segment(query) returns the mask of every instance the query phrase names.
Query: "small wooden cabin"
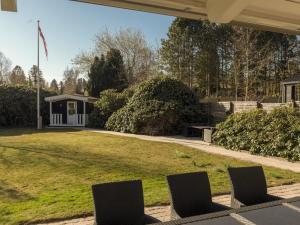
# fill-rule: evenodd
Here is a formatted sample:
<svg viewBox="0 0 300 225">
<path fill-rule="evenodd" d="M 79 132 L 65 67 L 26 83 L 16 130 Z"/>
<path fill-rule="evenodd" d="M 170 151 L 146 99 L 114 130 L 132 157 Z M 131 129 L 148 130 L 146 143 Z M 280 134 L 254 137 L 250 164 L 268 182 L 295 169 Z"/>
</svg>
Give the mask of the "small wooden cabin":
<svg viewBox="0 0 300 225">
<path fill-rule="evenodd" d="M 281 82 L 282 101 L 284 103 L 290 102 L 293 101 L 300 101 L 300 75 L 299 75 L 292 77 L 285 80 Z"/>
<path fill-rule="evenodd" d="M 88 123 L 88 116 L 91 112 L 93 108 L 93 103 L 97 100 L 96 98 L 80 95 L 73 95 L 65 94 L 61 95 L 47 97 L 45 99 L 46 102 L 49 102 L 50 116 L 49 126 L 60 127 L 85 127 Z"/>
</svg>

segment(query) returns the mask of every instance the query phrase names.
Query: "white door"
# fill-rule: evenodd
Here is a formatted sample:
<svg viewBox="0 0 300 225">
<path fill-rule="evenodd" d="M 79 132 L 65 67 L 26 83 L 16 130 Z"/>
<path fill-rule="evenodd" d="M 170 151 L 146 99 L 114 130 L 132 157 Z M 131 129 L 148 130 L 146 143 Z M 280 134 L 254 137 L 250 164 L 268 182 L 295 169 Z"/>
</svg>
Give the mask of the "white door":
<svg viewBox="0 0 300 225">
<path fill-rule="evenodd" d="M 73 101 L 68 101 L 67 104 L 67 121 L 68 125 L 75 125 L 76 123 L 77 106 L 77 102 Z"/>
</svg>

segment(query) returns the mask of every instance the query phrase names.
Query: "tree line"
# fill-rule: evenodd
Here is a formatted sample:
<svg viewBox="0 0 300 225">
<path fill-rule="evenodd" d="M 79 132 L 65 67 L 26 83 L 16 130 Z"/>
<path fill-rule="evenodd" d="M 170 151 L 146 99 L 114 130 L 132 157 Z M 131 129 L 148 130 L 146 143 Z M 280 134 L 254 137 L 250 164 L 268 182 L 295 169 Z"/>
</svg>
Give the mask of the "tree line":
<svg viewBox="0 0 300 225">
<path fill-rule="evenodd" d="M 43 73 L 40 69 L 38 73 L 38 69 L 36 65 L 33 65 L 30 69 L 27 74 L 26 74 L 21 66 L 17 65 L 11 70 L 11 61 L 0 51 L 0 85 L 3 84 L 20 85 L 27 86 L 33 88 L 37 87 L 38 74 L 39 74 L 40 87 L 47 90 L 61 94 L 65 93 L 72 94 L 76 93 L 83 94 L 86 89 L 87 83 L 86 79 L 80 77 L 79 71 L 73 68 L 66 68 L 63 74 L 63 79 L 59 82 L 54 78 L 49 84 L 44 77 Z"/>
<path fill-rule="evenodd" d="M 280 81 L 299 73 L 300 50 L 298 36 L 257 30 L 250 28 L 233 25 L 216 24 L 205 21 L 199 21 L 177 18 L 170 25 L 166 38 L 162 40 L 160 48 L 154 48 L 146 40 L 142 32 L 133 28 L 121 29 L 114 33 L 107 30 L 96 35 L 93 50 L 82 52 L 72 59 L 73 66 L 64 71 L 62 81 L 52 80 L 49 85 L 43 78 L 42 72 L 40 72 L 43 87 L 59 93 L 70 93 L 87 94 L 98 97 L 101 91 L 112 88 L 119 90 L 135 85 L 154 76 L 161 75 L 176 77 L 198 93 L 199 97 L 214 97 L 222 99 L 258 100 L 269 97 L 278 98 L 280 94 Z M 25 83 L 35 87 L 37 70 L 36 66 L 32 67 L 27 77 L 20 66 L 16 66 L 12 71 L 9 70 L 10 62 L 0 52 L 0 82 Z"/>
<path fill-rule="evenodd" d="M 111 88 L 121 90 L 129 86 L 133 85 L 149 78 L 154 74 L 157 74 L 158 68 L 156 51 L 151 48 L 141 31 L 130 28 L 122 29 L 115 33 L 111 33 L 107 30 L 96 35 L 95 42 L 95 46 L 93 50 L 89 52 L 82 52 L 72 59 L 73 66 L 70 68 L 66 68 L 63 74 L 63 79 L 59 82 L 54 79 L 49 83 L 44 79 L 42 71 L 40 71 L 40 76 L 41 86 L 45 89 L 57 92 L 59 94 L 65 93 L 70 94 L 88 94 L 92 96 L 98 97 L 101 91 Z M 36 87 L 36 78 L 37 70 L 36 66 L 31 67 L 27 77 L 20 66 L 16 66 L 13 70 L 10 70 L 11 62 L 6 57 L 5 75 L 1 76 L 1 69 L 0 72 L 0 83 L 21 84 Z M 5 62 L 5 60 L 1 60 L 1 56 L 6 56 L 0 54 L 0 70 L 1 68 L 1 62 Z"/>
<path fill-rule="evenodd" d="M 161 46 L 158 50 L 151 48 L 144 38 L 141 32 L 131 29 L 121 29 L 118 33 L 112 34 L 106 31 L 96 35 L 95 48 L 89 52 L 84 52 L 75 57 L 73 62 L 78 69 L 87 73 L 89 72 L 95 56 L 99 56 L 109 49 L 118 49 L 123 57 L 126 80 L 130 86 L 157 75 L 166 75 L 175 77 L 185 83 L 197 92 L 200 97 L 212 97 L 221 99 L 252 100 L 261 100 L 265 98 L 272 98 L 279 101 L 280 91 L 280 81 L 299 73 L 300 50 L 298 36 L 271 32 L 255 30 L 250 28 L 233 25 L 216 24 L 204 21 L 176 18 L 168 29 L 167 38 L 161 40 Z"/>
<path fill-rule="evenodd" d="M 162 45 L 160 53 L 165 72 L 170 75 L 178 78 L 196 90 L 202 96 L 228 97 L 245 100 L 263 98 L 267 96 L 271 96 L 276 97 L 280 95 L 280 81 L 299 73 L 299 63 L 300 57 L 299 41 L 296 35 L 291 35 L 264 31 L 260 31 L 249 28 L 238 26 L 211 23 L 207 21 L 199 21 L 177 18 L 172 23 L 169 29 L 166 39 L 162 40 Z"/>
</svg>

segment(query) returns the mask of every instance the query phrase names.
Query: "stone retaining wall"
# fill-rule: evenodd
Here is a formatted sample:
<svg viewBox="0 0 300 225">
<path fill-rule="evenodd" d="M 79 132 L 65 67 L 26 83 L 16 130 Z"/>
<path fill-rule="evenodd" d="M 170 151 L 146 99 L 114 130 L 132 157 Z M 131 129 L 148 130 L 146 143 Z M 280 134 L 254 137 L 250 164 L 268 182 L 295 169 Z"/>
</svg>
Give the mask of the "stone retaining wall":
<svg viewBox="0 0 300 225">
<path fill-rule="evenodd" d="M 221 122 L 225 120 L 229 114 L 234 113 L 250 111 L 251 110 L 260 108 L 269 112 L 276 108 L 280 107 L 287 106 L 291 107 L 292 106 L 300 109 L 300 102 L 295 102 L 294 104 L 288 103 L 260 103 L 256 101 L 236 101 L 232 102 L 209 102 L 201 103 L 203 108 L 207 114 L 213 118 L 213 123 L 217 123 Z"/>
<path fill-rule="evenodd" d="M 240 112 L 244 112 L 249 111 L 255 109 L 259 108 L 258 107 L 258 102 L 256 101 L 234 101 L 236 102 L 232 102 L 233 106 L 233 113 Z"/>
<path fill-rule="evenodd" d="M 263 108 L 262 109 L 267 111 L 268 112 L 269 112 L 276 108 L 281 107 L 288 106 L 288 104 L 284 103 L 261 103 L 258 105 L 262 106 L 259 108 Z"/>
</svg>

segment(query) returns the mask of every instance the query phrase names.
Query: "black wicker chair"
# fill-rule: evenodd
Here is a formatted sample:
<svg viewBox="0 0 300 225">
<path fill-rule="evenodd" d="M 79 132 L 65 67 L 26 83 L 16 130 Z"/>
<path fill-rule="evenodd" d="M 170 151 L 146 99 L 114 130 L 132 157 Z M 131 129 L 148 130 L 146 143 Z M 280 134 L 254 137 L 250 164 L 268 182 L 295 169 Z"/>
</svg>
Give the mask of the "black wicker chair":
<svg viewBox="0 0 300 225">
<path fill-rule="evenodd" d="M 254 166 L 251 167 L 228 168 L 228 172 L 230 177 L 231 183 L 231 207 L 236 208 L 253 205 L 282 199 L 279 197 L 267 194 L 267 186 L 265 177 L 263 169 L 261 166 Z"/>
<path fill-rule="evenodd" d="M 171 219 L 176 219 L 198 215 L 214 212 L 230 209 L 228 207 L 212 202 L 212 199 L 210 185 L 207 173 L 205 172 L 196 172 L 194 173 L 190 173 L 174 175 L 167 176 L 167 181 L 168 183 L 171 202 Z"/>
<path fill-rule="evenodd" d="M 94 225 L 142 225 L 160 222 L 160 221 L 150 216 L 144 214 L 144 203 L 142 183 L 139 179 L 135 181 L 129 181 L 110 183 L 93 185 L 92 189 L 94 201 L 95 213 L 95 221 Z"/>
</svg>

